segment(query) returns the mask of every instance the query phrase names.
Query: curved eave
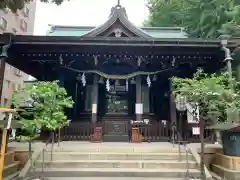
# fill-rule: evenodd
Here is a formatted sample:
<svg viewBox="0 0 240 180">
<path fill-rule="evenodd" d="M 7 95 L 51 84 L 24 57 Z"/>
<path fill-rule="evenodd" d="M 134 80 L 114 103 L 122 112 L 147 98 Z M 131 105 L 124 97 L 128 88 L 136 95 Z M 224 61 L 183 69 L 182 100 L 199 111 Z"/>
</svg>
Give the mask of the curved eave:
<svg viewBox="0 0 240 180">
<path fill-rule="evenodd" d="M 143 38 L 153 38 L 147 34 L 143 31 L 132 24 L 128 19 L 125 13 L 125 9 L 124 8 L 120 6 L 116 6 L 113 11 L 109 18 L 104 24 L 100 26 L 95 28 L 86 34 L 81 37 L 93 37 L 97 36 L 108 29 L 109 28 L 118 20 L 122 23 L 123 27 L 124 26 L 130 31 L 137 36 Z"/>
<path fill-rule="evenodd" d="M 42 45 L 46 44 L 51 45 L 95 45 L 118 46 L 158 46 L 165 47 L 163 46 L 190 47 L 192 46 L 197 47 L 220 47 L 222 42 L 218 39 L 214 40 L 206 39 L 184 38 L 183 39 L 173 38 L 167 39 L 169 38 L 157 38 L 145 39 L 137 37 L 130 37 L 132 38 L 124 37 L 119 38 L 113 37 L 89 37 L 67 36 L 42 36 L 22 35 L 15 35 L 13 38 L 13 44 Z M 7 44 L 9 39 L 9 34 L 3 34 L 0 38 L 0 45 Z M 233 48 L 239 47 L 236 41 L 229 40 L 228 47 Z"/>
<path fill-rule="evenodd" d="M 17 35 L 14 40 L 14 44 L 25 44 L 32 45 L 36 44 L 63 45 L 104 45 L 111 46 L 109 45 L 126 46 L 181 46 L 210 47 L 219 47 L 221 43 L 220 44 L 220 40 L 212 40 L 190 39 L 168 39 L 156 38 L 152 39 L 134 38 L 123 38 L 107 37 L 109 38 L 103 37 L 79 37 L 71 36 L 73 37 L 65 36 L 31 36 Z M 5 40 L 0 37 L 0 42 L 1 44 L 5 44 Z M 234 46 L 233 43 L 232 46 Z"/>
</svg>

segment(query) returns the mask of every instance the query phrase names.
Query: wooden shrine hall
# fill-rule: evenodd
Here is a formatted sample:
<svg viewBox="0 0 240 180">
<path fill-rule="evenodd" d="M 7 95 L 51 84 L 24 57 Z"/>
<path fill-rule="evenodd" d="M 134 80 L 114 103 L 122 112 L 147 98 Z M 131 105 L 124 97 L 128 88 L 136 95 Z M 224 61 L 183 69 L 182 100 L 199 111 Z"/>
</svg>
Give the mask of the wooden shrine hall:
<svg viewBox="0 0 240 180">
<path fill-rule="evenodd" d="M 202 68 L 207 72 L 215 72 L 225 67 L 225 54 L 222 48 L 220 39 L 215 40 L 193 39 L 188 37 L 181 28 L 138 28 L 129 21 L 124 7 L 117 5 L 111 9 L 109 19 L 102 25 L 95 27 L 53 26 L 47 36 L 14 35 L 10 33 L 6 33 L 0 36 L 0 43 L 2 47 L 1 62 L 1 73 L 4 73 L 4 61 L 42 81 L 60 80 L 60 84 L 66 88 L 68 94 L 72 96 L 75 102 L 73 109 L 66 112 L 71 121 L 70 125 L 61 131 L 63 140 L 92 140 L 92 124 L 102 128 L 101 141 L 129 141 L 132 137 L 132 128 L 138 128 L 142 139 L 146 141 L 165 141 L 170 139 L 171 126 L 174 122 L 180 131 L 184 130 L 186 139 L 198 140 L 192 133 L 192 127 L 199 124 L 189 124 L 186 117 L 182 122 L 179 122 L 178 113 L 171 92 L 171 83 L 169 79 L 173 76 L 184 77 L 191 77 L 198 68 Z M 230 40 L 227 45 L 233 51 L 238 45 L 236 41 Z"/>
</svg>

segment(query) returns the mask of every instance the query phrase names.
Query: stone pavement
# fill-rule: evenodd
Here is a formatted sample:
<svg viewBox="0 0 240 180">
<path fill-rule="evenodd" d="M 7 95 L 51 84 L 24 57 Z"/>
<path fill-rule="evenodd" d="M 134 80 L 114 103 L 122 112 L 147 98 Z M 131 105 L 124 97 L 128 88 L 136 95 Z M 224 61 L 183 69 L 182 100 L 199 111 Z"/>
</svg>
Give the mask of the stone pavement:
<svg viewBox="0 0 240 180">
<path fill-rule="evenodd" d="M 64 141 L 60 143 L 60 148 L 71 148 L 80 149 L 85 147 L 90 148 L 114 148 L 114 147 L 118 148 L 122 147 L 126 148 L 157 148 L 155 147 L 161 148 L 161 147 L 165 148 L 169 148 L 173 147 L 173 146 L 171 143 L 167 142 L 155 142 L 149 143 L 145 142 L 141 143 L 118 142 L 107 142 L 97 143 L 93 143 L 86 141 Z M 28 143 L 26 142 L 13 142 L 9 143 L 8 147 L 17 149 L 18 150 L 28 150 Z M 39 148 L 43 147 L 45 143 L 41 142 L 37 141 L 39 142 L 33 142 L 32 145 L 33 150 L 37 149 L 38 151 L 39 149 Z M 196 149 L 200 149 L 201 148 L 201 144 L 199 143 L 191 143 L 187 145 L 190 148 Z M 217 144 L 207 144 L 206 143 L 205 148 L 213 148 L 211 147 L 217 148 L 221 148 L 221 145 Z M 56 144 L 55 142 L 54 147 L 58 148 L 57 143 Z M 175 145 L 174 147 L 176 147 L 179 145 Z"/>
<path fill-rule="evenodd" d="M 155 178 L 139 177 L 96 177 L 98 178 L 94 177 L 71 177 L 65 178 L 67 177 L 63 178 L 58 177 L 56 178 L 49 178 L 49 180 L 97 180 L 95 179 L 100 180 L 185 180 L 182 178 L 183 179 L 179 178 Z M 193 180 L 197 180 L 199 179 L 195 179 Z M 189 180 L 191 180 L 190 178 Z"/>
<path fill-rule="evenodd" d="M 29 146 L 28 142 L 11 142 L 8 144 L 8 148 L 9 148 L 13 149 L 12 148 L 19 151 L 28 151 Z M 33 152 L 36 148 L 37 151 L 38 149 L 43 147 L 45 143 L 41 142 L 33 142 L 32 145 Z"/>
</svg>

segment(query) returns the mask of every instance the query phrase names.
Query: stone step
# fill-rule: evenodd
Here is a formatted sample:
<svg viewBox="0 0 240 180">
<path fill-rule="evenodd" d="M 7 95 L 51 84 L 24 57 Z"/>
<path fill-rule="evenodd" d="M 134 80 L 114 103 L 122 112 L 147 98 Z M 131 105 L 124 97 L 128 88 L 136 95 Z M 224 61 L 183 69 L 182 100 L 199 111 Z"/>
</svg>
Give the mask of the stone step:
<svg viewBox="0 0 240 180">
<path fill-rule="evenodd" d="M 94 152 L 90 153 L 76 152 L 53 152 L 53 160 L 178 160 L 179 158 L 179 154 L 177 153 L 108 153 Z M 51 159 L 51 152 L 45 152 L 44 157 L 44 159 L 48 160 Z M 185 153 L 181 153 L 180 156 L 182 160 L 186 160 L 186 156 Z M 190 160 L 194 160 L 193 156 L 189 153 L 188 158 Z"/>
<path fill-rule="evenodd" d="M 145 168 L 149 169 L 166 168 L 171 168 L 186 169 L 187 165 L 186 161 L 168 160 L 147 160 L 143 161 L 129 160 L 87 160 L 89 161 L 83 160 L 74 160 L 70 161 L 64 160 L 57 160 L 55 161 L 45 161 L 44 163 L 46 168 L 50 167 L 53 168 Z M 193 161 L 189 161 L 189 168 L 192 169 L 198 168 L 197 163 Z M 37 164 L 38 168 L 42 166 L 42 162 L 38 160 Z"/>
<path fill-rule="evenodd" d="M 9 151 L 5 154 L 4 163 L 5 167 L 6 165 L 10 165 L 10 164 L 14 163 L 14 159 L 15 153 L 14 151 Z"/>
<path fill-rule="evenodd" d="M 35 172 L 33 173 L 36 175 L 43 175 L 47 177 L 148 177 L 169 178 L 184 178 L 186 175 L 186 170 L 184 169 L 162 168 L 164 169 L 144 169 L 126 168 L 128 169 L 120 168 L 50 168 L 44 169 L 44 172 L 42 173 L 41 168 L 37 168 Z M 199 178 L 201 172 L 195 169 L 191 169 L 190 168 L 189 173 L 190 178 Z"/>
<path fill-rule="evenodd" d="M 226 168 L 221 166 L 221 165 L 212 164 L 212 171 L 218 175 L 219 176 L 223 178 L 226 178 L 226 180 L 239 180 L 240 178 L 240 170 L 236 170 L 226 169 Z"/>
<path fill-rule="evenodd" d="M 19 171 L 18 171 L 14 173 L 12 173 L 12 174 L 8 176 L 3 178 L 3 180 L 16 180 L 19 173 Z"/>
<path fill-rule="evenodd" d="M 6 166 L 4 166 L 3 173 L 3 177 L 7 177 L 15 173 L 19 170 L 19 166 L 20 162 L 15 162 Z"/>
<path fill-rule="evenodd" d="M 111 147 L 101 147 L 101 145 L 92 146 L 92 147 L 88 144 L 82 146 L 82 147 L 76 144 L 76 145 L 74 143 L 67 145 L 66 145 L 63 147 L 58 147 L 55 145 L 53 149 L 54 152 L 94 152 L 113 153 L 178 153 L 179 151 L 178 147 L 176 144 L 174 147 L 171 145 L 168 147 L 145 147 L 147 146 L 143 147 L 140 142 L 140 144 L 133 144 L 134 147 L 124 147 L 124 143 L 123 146 L 117 146 L 114 144 L 113 143 Z M 180 152 L 186 152 L 184 148 L 182 146 Z M 47 150 L 50 151 L 51 151 L 51 145 L 49 145 Z M 71 148 L 74 147 L 75 146 L 75 148 Z"/>
<path fill-rule="evenodd" d="M 154 178 L 138 177 L 98 177 L 97 180 L 186 180 L 183 178 Z M 65 179 L 70 180 L 79 180 L 79 177 L 52 177 L 48 179 L 51 180 L 67 180 Z M 96 180 L 96 177 L 81 177 L 81 180 Z M 190 180 L 201 180 L 199 179 L 187 179 Z"/>
</svg>

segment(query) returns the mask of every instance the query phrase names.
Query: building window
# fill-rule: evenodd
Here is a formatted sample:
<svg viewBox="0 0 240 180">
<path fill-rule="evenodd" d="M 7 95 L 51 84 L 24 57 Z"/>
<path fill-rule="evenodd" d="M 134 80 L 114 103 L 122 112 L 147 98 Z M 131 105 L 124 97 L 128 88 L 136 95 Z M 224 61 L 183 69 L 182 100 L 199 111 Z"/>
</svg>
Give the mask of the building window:
<svg viewBox="0 0 240 180">
<path fill-rule="evenodd" d="M 28 7 L 25 7 L 22 12 L 24 13 L 22 14 L 26 17 L 29 17 L 29 11 Z"/>
<path fill-rule="evenodd" d="M 21 18 L 20 27 L 23 31 L 27 31 L 27 22 L 22 19 Z"/>
<path fill-rule="evenodd" d="M 4 106 L 8 106 L 8 99 L 6 98 L 4 98 Z"/>
<path fill-rule="evenodd" d="M 18 86 L 17 90 L 20 91 L 21 89 L 21 84 L 18 84 Z"/>
<path fill-rule="evenodd" d="M 7 88 L 11 88 L 11 82 L 8 80 L 6 80 Z"/>
<path fill-rule="evenodd" d="M 15 75 L 20 77 L 21 75 L 22 77 L 22 73 L 21 70 L 18 69 L 13 67 L 15 69 L 13 70 Z"/>
<path fill-rule="evenodd" d="M 16 89 L 16 84 L 14 83 L 12 83 L 12 91 L 15 91 Z"/>
<path fill-rule="evenodd" d="M 17 32 L 18 31 L 14 28 L 12 28 L 13 33 L 16 34 Z"/>
<path fill-rule="evenodd" d="M 0 19 L 0 28 L 4 30 L 7 28 L 7 22 L 2 16 Z"/>
<path fill-rule="evenodd" d="M 12 11 L 8 8 L 4 8 L 6 9 L 3 9 L 4 14 L 9 14 L 7 13 Z"/>
</svg>

